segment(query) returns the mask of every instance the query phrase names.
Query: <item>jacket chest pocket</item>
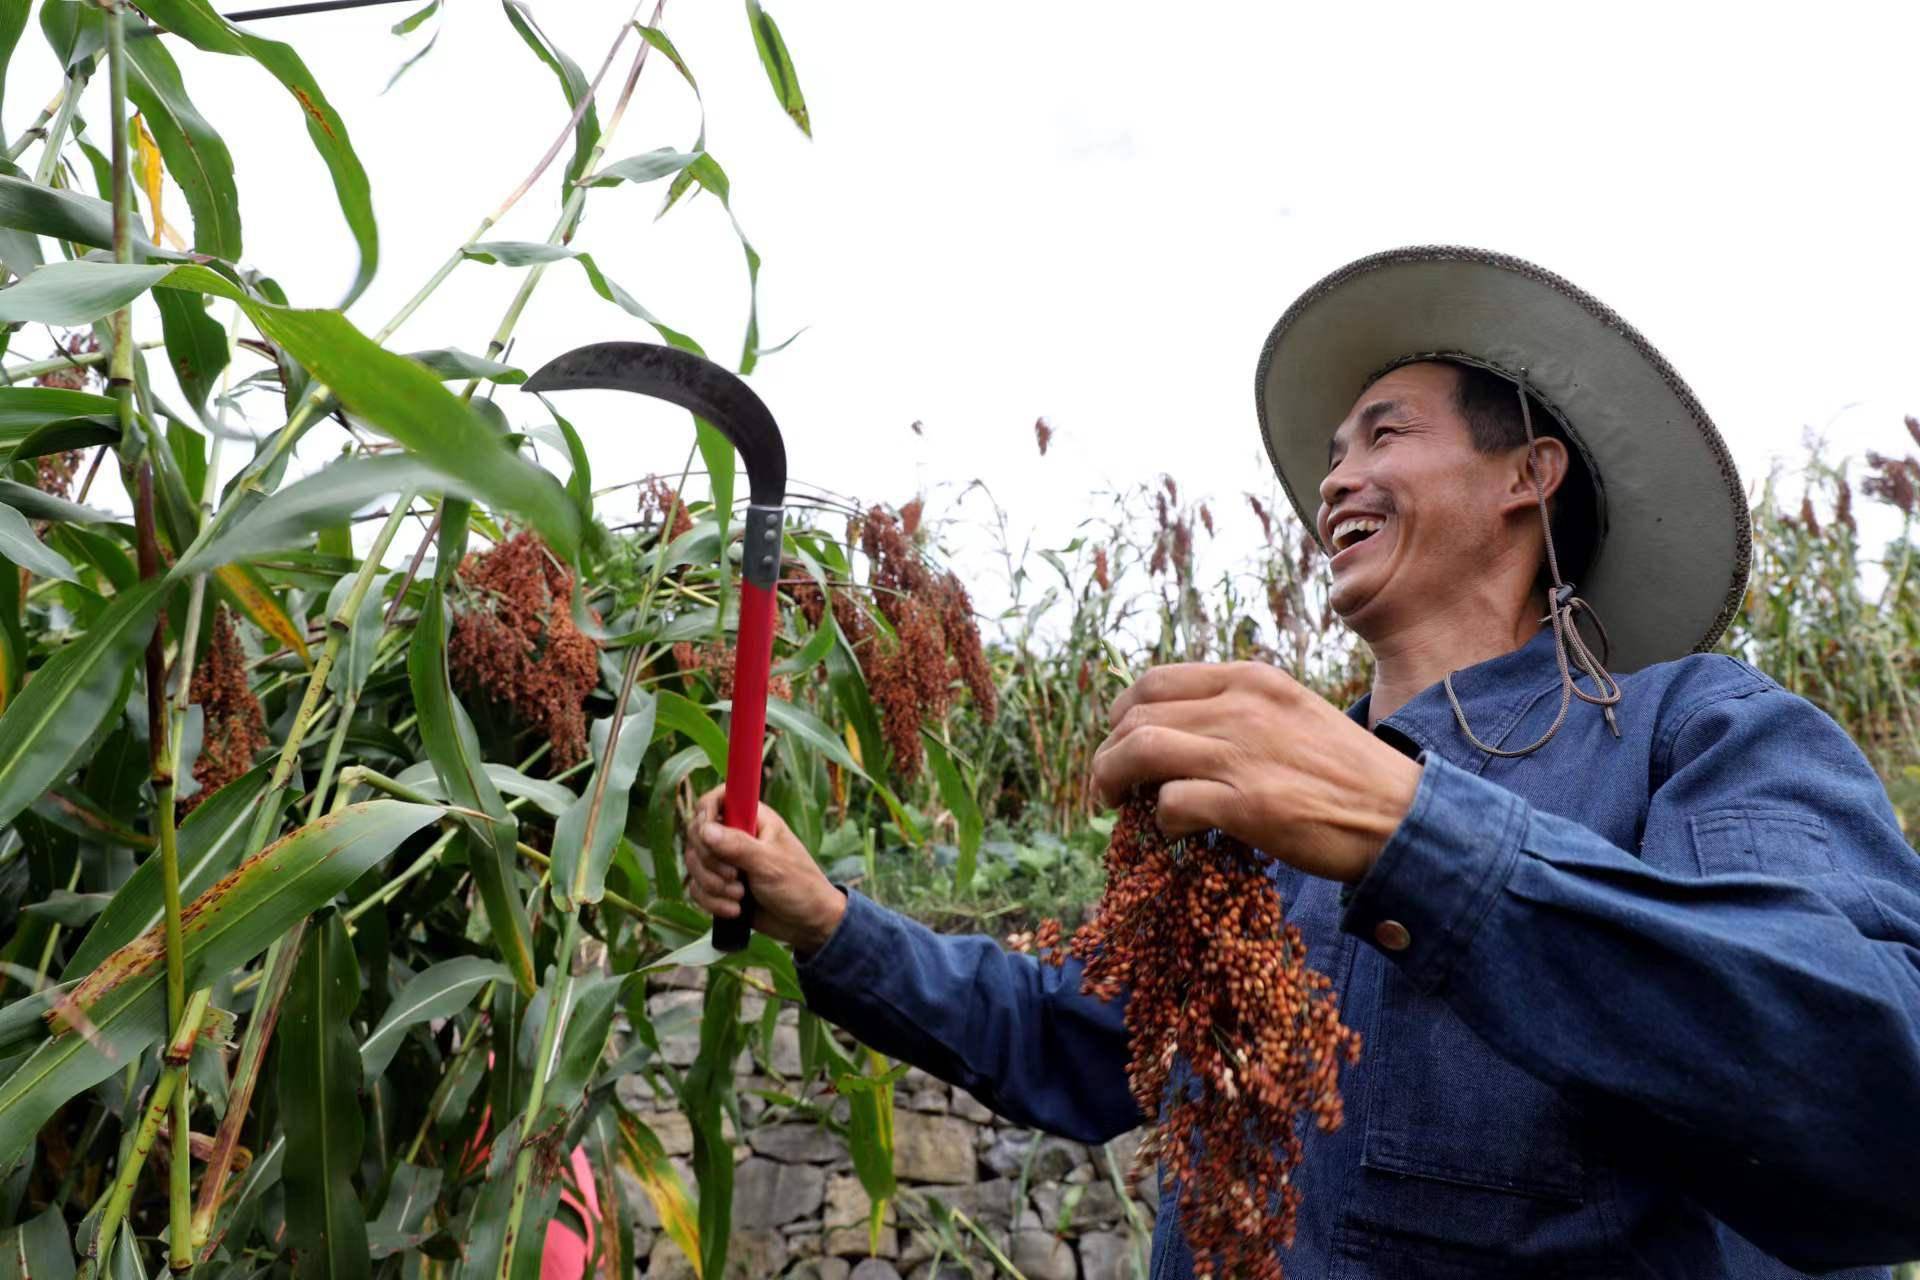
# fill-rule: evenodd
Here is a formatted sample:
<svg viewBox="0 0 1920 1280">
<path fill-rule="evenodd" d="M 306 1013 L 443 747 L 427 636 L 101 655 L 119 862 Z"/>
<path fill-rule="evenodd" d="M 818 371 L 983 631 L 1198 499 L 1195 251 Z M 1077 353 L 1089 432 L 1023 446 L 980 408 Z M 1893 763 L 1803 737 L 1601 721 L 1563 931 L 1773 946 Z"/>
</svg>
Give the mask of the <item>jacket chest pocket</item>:
<svg viewBox="0 0 1920 1280">
<path fill-rule="evenodd" d="M 1574 1204 L 1584 1199 L 1585 1171 L 1578 1141 L 1578 1114 L 1557 1092 L 1499 1056 L 1439 999 L 1419 992 L 1390 964 L 1381 964 L 1379 1013 L 1368 1049 L 1373 1059 L 1362 1159 L 1365 1168 Z"/>
</svg>

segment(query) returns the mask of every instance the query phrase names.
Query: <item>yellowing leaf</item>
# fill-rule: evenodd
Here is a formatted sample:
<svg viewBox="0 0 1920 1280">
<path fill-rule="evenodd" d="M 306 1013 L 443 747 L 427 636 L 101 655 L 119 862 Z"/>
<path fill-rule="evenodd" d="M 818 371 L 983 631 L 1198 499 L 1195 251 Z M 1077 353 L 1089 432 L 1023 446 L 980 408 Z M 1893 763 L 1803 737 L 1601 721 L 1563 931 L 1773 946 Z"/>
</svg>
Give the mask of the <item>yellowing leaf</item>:
<svg viewBox="0 0 1920 1280">
<path fill-rule="evenodd" d="M 619 1117 L 621 1137 L 621 1155 L 651 1201 L 667 1235 L 680 1249 L 698 1276 L 702 1267 L 697 1213 L 684 1184 L 672 1166 L 657 1136 L 645 1124 L 622 1112 Z"/>
<path fill-rule="evenodd" d="M 313 661 L 303 633 L 268 590 L 263 582 L 243 564 L 231 563 L 216 569 L 216 576 L 250 620 L 296 652 L 307 667 L 312 668 Z"/>
<path fill-rule="evenodd" d="M 178 248 L 185 248 L 184 241 L 166 224 L 162 202 L 165 171 L 163 159 L 143 115 L 136 114 L 134 118 L 137 145 L 135 167 L 152 210 L 152 238 L 155 243 L 169 242 Z"/>
</svg>

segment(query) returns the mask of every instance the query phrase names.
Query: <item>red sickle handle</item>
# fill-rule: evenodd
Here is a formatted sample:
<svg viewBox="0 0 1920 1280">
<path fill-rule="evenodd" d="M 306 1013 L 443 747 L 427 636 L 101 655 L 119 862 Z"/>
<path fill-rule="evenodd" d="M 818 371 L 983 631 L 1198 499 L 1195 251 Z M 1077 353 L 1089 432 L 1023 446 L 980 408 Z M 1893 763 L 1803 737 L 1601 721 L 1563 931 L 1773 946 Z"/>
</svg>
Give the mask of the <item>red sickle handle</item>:
<svg viewBox="0 0 1920 1280">
<path fill-rule="evenodd" d="M 777 597 L 771 584 L 763 586 L 752 580 L 760 567 L 752 561 L 754 537 L 749 529 L 749 576 L 741 582 L 741 602 L 728 739 L 728 762 L 724 800 L 724 825 L 750 833 L 756 832 L 761 780 L 761 765 Z M 755 908 L 751 886 L 745 879 L 737 917 L 714 919 L 713 944 L 720 951 L 739 951 L 750 939 Z M 776 509 L 773 527 L 777 547 L 778 517 Z"/>
</svg>

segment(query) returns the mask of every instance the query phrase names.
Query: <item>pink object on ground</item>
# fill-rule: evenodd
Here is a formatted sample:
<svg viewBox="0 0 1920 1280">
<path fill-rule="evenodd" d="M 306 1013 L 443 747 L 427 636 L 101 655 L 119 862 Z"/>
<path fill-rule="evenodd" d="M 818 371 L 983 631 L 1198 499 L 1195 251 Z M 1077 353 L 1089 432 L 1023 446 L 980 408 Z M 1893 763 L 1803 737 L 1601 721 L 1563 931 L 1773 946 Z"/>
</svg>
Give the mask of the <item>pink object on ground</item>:
<svg viewBox="0 0 1920 1280">
<path fill-rule="evenodd" d="M 541 1280 L 580 1280 L 596 1245 L 596 1228 L 601 1219 L 594 1172 L 583 1149 L 576 1146 L 570 1154 L 570 1168 L 585 1200 L 584 1205 L 564 1185 L 560 1201 L 573 1207 L 586 1225 L 587 1237 L 583 1241 L 565 1220 L 556 1217 L 548 1223 L 545 1233 Z"/>
</svg>

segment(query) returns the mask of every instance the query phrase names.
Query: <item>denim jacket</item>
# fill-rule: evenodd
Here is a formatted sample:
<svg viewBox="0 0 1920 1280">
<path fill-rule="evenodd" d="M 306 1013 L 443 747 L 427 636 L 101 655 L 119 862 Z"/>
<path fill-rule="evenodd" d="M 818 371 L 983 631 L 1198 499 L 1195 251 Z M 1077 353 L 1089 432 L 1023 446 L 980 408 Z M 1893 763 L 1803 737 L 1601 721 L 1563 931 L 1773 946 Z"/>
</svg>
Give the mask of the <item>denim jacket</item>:
<svg viewBox="0 0 1920 1280">
<path fill-rule="evenodd" d="M 1539 752 L 1509 760 L 1480 753 L 1462 736 L 1440 685 L 1427 688 L 1374 730 L 1425 766 L 1412 807 L 1369 873 L 1351 889 L 1278 866 L 1279 890 L 1365 1047 L 1341 1078 L 1347 1122 L 1331 1135 L 1307 1126 L 1298 1237 L 1281 1259 L 1292 1280 L 1499 1280 L 1506 1277 L 1776 1278 L 1811 1272 L 1885 1277 L 1885 1262 L 1920 1256 L 1920 857 L 1906 844 L 1884 790 L 1859 750 L 1827 715 L 1732 657 L 1697 655 L 1623 676 L 1617 740 L 1596 709 L 1576 701 L 1559 733 Z M 1079 994 L 1080 963 L 1050 969 L 983 936 L 941 937 L 850 890 L 843 923 L 798 969 L 810 1007 L 879 1049 L 968 1089 L 1006 1118 L 1086 1142 L 1104 1141 L 1143 1122 L 1127 1088 L 1122 1006 Z M 1550 631 L 1455 676 L 1454 686 L 1474 732 L 1494 746 L 1530 743 L 1555 717 L 1560 690 Z M 1153 1280 L 1183 1280 L 1193 1272 L 1172 1186 L 1164 1177 L 1152 1251 Z M 1366 724 L 1365 698 L 1348 713 Z"/>
</svg>

